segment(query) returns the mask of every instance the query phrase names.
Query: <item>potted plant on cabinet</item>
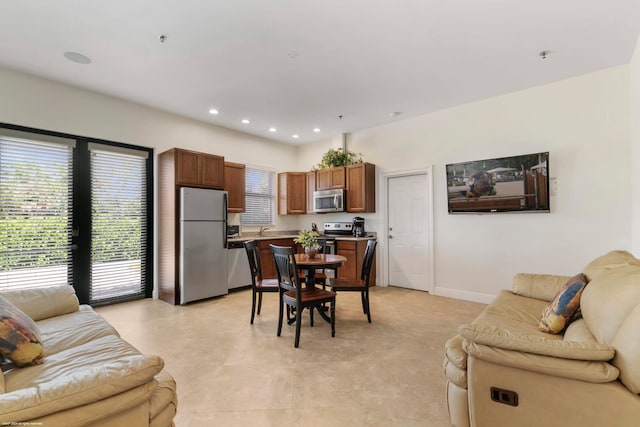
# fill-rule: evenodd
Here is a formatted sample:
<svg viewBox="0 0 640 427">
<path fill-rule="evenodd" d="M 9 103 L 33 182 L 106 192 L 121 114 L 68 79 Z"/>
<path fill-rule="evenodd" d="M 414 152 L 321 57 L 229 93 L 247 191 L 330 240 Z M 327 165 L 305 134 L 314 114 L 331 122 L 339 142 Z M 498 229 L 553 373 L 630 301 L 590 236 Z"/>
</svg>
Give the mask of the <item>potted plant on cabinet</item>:
<svg viewBox="0 0 640 427">
<path fill-rule="evenodd" d="M 306 230 L 300 230 L 297 238 L 294 239 L 294 242 L 300 244 L 304 249 L 306 254 L 310 259 L 315 257 L 320 246 L 317 239 L 319 235 L 317 232 Z"/>
</svg>

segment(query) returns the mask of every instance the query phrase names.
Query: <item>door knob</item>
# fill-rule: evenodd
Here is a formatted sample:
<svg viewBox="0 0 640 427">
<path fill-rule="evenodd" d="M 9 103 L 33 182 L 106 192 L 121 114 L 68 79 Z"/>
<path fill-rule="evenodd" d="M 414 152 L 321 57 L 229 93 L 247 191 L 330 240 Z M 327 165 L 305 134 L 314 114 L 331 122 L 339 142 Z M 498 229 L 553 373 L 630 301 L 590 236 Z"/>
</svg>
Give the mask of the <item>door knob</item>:
<svg viewBox="0 0 640 427">
<path fill-rule="evenodd" d="M 390 240 L 391 239 L 394 237 L 391 235 L 388 236 Z"/>
</svg>

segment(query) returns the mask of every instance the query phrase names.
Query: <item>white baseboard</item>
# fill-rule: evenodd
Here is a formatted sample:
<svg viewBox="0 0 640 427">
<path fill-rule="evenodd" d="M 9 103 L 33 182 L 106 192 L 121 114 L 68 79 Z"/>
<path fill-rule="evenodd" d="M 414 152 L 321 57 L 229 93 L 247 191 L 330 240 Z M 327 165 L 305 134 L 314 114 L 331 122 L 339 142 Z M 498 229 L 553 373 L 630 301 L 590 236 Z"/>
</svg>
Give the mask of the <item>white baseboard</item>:
<svg viewBox="0 0 640 427">
<path fill-rule="evenodd" d="M 436 287 L 434 293 L 435 295 L 457 299 L 481 303 L 488 304 L 495 298 L 495 295 L 479 293 L 461 290 L 441 287 Z"/>
</svg>

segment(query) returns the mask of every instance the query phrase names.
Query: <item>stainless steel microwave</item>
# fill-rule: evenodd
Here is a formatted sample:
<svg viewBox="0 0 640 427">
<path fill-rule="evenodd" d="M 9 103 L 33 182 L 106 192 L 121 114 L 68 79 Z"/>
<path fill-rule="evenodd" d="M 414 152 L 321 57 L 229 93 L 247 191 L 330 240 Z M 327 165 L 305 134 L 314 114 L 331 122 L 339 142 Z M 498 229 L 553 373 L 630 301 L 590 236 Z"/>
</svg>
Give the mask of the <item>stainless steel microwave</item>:
<svg viewBox="0 0 640 427">
<path fill-rule="evenodd" d="M 345 190 L 339 189 L 333 190 L 322 190 L 313 192 L 313 200 L 314 212 L 318 213 L 327 212 L 344 212 L 344 200 Z"/>
</svg>

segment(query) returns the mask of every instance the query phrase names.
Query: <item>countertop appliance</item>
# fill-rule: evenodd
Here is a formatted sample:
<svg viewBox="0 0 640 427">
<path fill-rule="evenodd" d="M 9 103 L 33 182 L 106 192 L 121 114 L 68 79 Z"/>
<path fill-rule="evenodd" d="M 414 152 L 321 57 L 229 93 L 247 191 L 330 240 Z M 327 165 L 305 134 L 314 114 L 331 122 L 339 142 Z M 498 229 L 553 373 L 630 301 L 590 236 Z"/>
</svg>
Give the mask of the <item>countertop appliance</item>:
<svg viewBox="0 0 640 427">
<path fill-rule="evenodd" d="M 228 275 L 227 288 L 230 290 L 250 286 L 252 282 L 249 264 L 247 254 L 242 241 L 229 241 L 227 245 L 227 271 Z"/>
<path fill-rule="evenodd" d="M 318 213 L 335 212 L 340 212 L 344 211 L 344 198 L 345 190 L 339 189 L 335 189 L 331 190 L 322 190 L 313 192 L 313 202 L 314 212 Z"/>
<path fill-rule="evenodd" d="M 365 219 L 362 217 L 354 217 L 353 220 L 353 236 L 356 237 L 365 237 L 366 233 L 365 232 Z"/>
<path fill-rule="evenodd" d="M 179 212 L 180 234 L 179 250 L 180 254 L 180 304 L 191 302 L 228 293 L 227 282 L 227 192 L 223 191 L 183 187 L 180 189 Z"/>
</svg>

